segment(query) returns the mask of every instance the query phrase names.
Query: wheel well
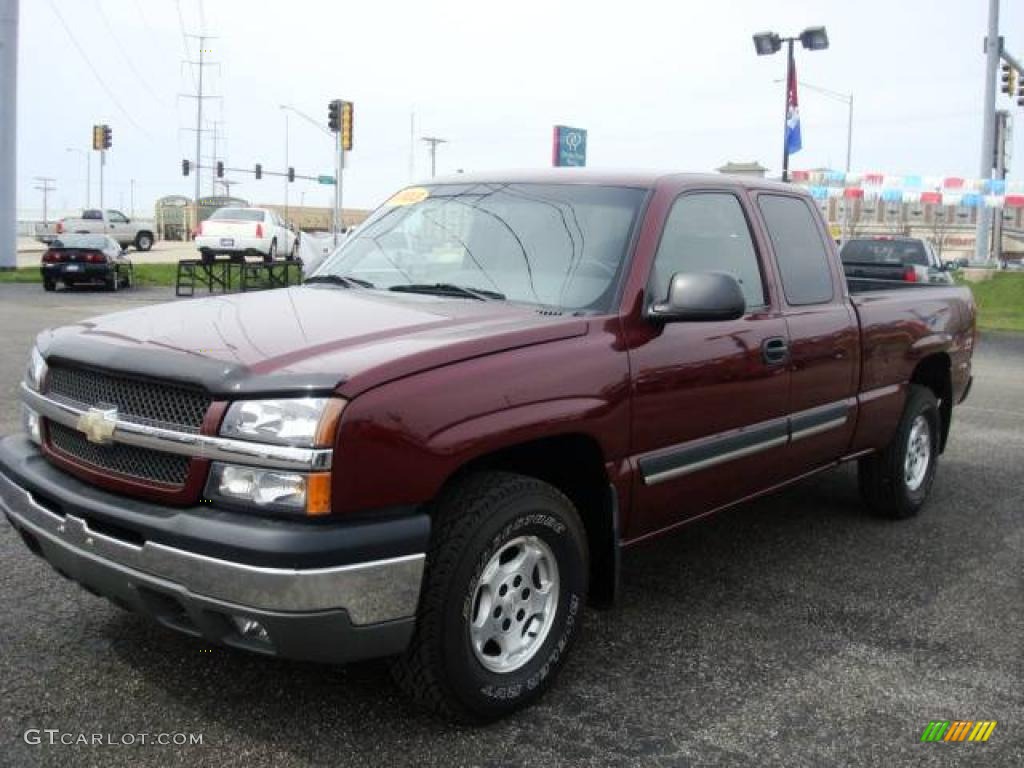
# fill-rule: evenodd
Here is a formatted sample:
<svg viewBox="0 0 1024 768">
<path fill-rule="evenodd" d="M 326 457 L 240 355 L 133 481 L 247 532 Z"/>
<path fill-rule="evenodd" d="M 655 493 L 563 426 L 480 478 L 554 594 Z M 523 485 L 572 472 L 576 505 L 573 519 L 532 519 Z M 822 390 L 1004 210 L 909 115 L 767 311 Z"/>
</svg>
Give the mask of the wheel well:
<svg viewBox="0 0 1024 768">
<path fill-rule="evenodd" d="M 605 470 L 603 452 L 595 440 L 585 435 L 573 434 L 540 439 L 516 445 L 476 458 L 461 468 L 446 483 L 446 487 L 471 473 L 490 470 L 503 470 L 537 478 L 556 487 L 570 499 L 580 515 L 587 534 L 590 557 L 590 602 L 597 606 L 608 606 L 614 601 L 618 576 L 618 509 L 616 495 Z"/>
<path fill-rule="evenodd" d="M 943 352 L 926 358 L 918 363 L 911 377 L 911 383 L 924 386 L 931 390 L 939 402 L 939 409 L 942 421 L 940 444 L 940 452 L 945 449 L 950 427 L 952 412 L 953 400 L 951 372 L 951 361 L 948 355 Z"/>
</svg>

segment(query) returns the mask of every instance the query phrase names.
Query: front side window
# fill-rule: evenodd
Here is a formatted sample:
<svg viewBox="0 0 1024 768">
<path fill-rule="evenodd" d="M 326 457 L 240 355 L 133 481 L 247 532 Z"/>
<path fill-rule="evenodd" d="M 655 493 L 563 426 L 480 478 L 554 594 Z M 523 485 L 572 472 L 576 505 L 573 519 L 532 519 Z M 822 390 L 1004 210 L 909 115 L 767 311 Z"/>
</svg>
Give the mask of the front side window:
<svg viewBox="0 0 1024 768">
<path fill-rule="evenodd" d="M 465 183 L 403 189 L 372 214 L 317 271 L 315 277 L 334 276 L 351 278 L 372 289 L 403 291 L 438 285 L 457 286 L 506 300 L 576 310 L 607 310 L 623 269 L 628 243 L 646 191 L 642 189 L 581 185 L 515 183 Z"/>
<path fill-rule="evenodd" d="M 827 250 L 810 208 L 801 198 L 779 195 L 763 194 L 758 196 L 758 203 L 766 224 L 776 257 L 785 296 L 790 305 L 807 305 L 831 302 L 833 295 L 833 283 Z"/>
<path fill-rule="evenodd" d="M 693 193 L 682 196 L 674 204 L 667 218 L 656 255 L 651 284 L 651 290 L 655 301 L 666 298 L 672 275 L 681 272 L 727 272 L 739 282 L 748 307 L 762 306 L 766 303 L 759 263 L 746 218 L 738 199 L 732 193 Z"/>
<path fill-rule="evenodd" d="M 127 222 L 127 217 L 123 214 L 118 211 L 110 210 L 108 213 L 108 221 L 116 223 L 123 223 Z"/>
</svg>

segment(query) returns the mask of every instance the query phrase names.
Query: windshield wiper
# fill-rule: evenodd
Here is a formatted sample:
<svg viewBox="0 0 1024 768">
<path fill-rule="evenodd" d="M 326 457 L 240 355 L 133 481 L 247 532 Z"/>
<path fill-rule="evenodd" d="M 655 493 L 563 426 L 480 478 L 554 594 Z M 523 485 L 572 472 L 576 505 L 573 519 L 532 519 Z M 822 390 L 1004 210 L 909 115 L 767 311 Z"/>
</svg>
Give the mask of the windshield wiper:
<svg viewBox="0 0 1024 768">
<path fill-rule="evenodd" d="M 303 284 L 324 283 L 343 286 L 351 288 L 355 287 L 368 288 L 373 288 L 374 286 L 372 282 L 352 277 L 332 274 L 310 276 Z"/>
<path fill-rule="evenodd" d="M 506 296 L 500 292 L 468 287 L 449 283 L 435 283 L 431 284 L 405 284 L 392 286 L 389 290 L 399 292 L 420 293 L 447 296 L 455 296 L 471 298 L 482 301 L 493 300 L 505 300 Z"/>
</svg>

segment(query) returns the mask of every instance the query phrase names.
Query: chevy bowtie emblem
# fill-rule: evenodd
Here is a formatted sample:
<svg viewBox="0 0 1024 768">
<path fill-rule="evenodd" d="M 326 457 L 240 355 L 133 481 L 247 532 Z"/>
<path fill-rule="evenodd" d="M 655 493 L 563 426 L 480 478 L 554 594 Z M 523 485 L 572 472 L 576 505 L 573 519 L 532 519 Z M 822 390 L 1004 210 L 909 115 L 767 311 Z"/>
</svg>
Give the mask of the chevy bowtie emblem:
<svg viewBox="0 0 1024 768">
<path fill-rule="evenodd" d="M 98 444 L 111 443 L 118 417 L 117 409 L 90 408 L 87 412 L 80 414 L 77 423 L 77 429 L 85 434 L 89 441 Z"/>
</svg>

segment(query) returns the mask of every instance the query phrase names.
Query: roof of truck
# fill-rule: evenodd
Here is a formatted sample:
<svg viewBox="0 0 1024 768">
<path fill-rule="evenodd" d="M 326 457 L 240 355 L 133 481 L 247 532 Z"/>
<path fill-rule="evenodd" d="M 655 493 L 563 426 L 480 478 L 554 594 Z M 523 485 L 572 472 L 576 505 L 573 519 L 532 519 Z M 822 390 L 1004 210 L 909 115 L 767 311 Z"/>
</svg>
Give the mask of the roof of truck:
<svg viewBox="0 0 1024 768">
<path fill-rule="evenodd" d="M 502 170 L 455 174 L 422 181 L 422 185 L 445 184 L 495 183 L 586 184 L 650 188 L 664 182 L 673 183 L 683 186 L 731 186 L 755 189 L 769 189 L 805 192 L 801 187 L 782 182 L 770 181 L 755 177 L 707 173 L 683 173 L 672 171 L 628 170 L 600 170 L 584 168 L 542 168 L 519 170 Z"/>
</svg>

